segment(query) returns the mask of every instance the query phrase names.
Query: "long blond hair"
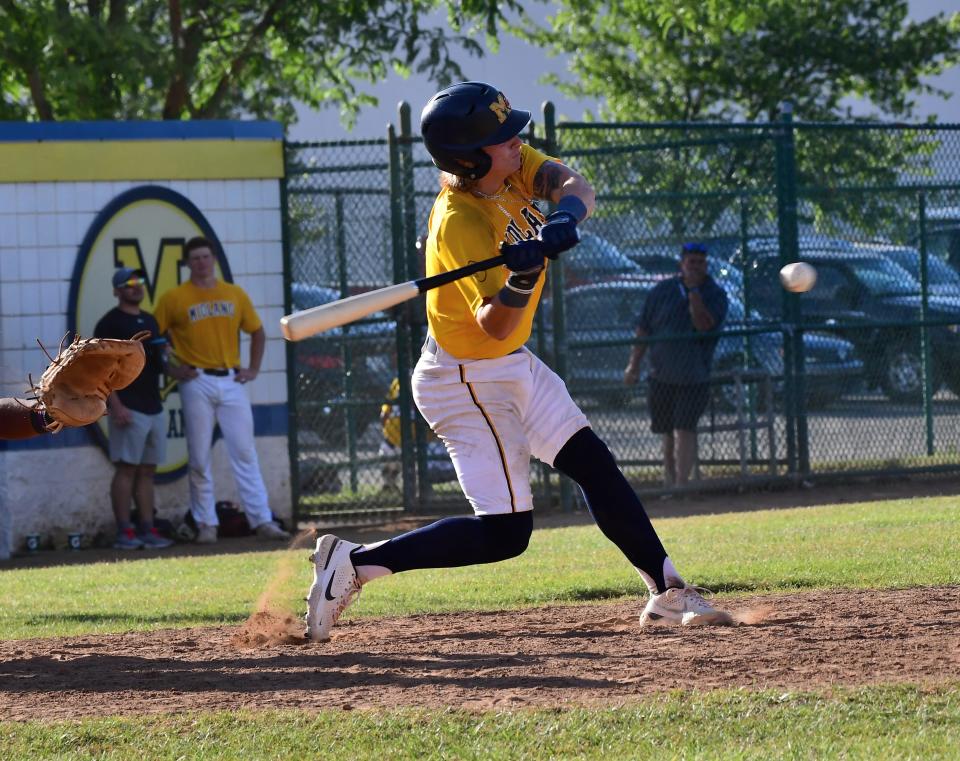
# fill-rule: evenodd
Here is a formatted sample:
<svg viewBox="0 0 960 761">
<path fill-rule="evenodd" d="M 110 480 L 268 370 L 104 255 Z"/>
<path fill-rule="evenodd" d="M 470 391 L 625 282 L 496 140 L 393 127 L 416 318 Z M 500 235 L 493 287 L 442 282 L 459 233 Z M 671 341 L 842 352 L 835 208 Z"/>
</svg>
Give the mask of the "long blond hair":
<svg viewBox="0 0 960 761">
<path fill-rule="evenodd" d="M 439 181 L 441 188 L 467 192 L 472 190 L 477 185 L 478 180 L 460 176 L 450 173 L 441 171 L 439 175 Z"/>
</svg>

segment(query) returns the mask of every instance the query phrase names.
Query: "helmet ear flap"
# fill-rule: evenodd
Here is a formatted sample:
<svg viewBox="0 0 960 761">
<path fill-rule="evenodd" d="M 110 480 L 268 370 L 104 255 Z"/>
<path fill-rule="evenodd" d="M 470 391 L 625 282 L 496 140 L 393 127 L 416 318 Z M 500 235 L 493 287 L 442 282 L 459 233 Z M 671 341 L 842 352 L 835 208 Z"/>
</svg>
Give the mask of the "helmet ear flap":
<svg viewBox="0 0 960 761">
<path fill-rule="evenodd" d="M 442 170 L 458 176 L 474 180 L 482 178 L 489 172 L 492 162 L 491 157 L 480 148 L 467 154 L 459 153 L 450 155 L 449 159 L 441 163 L 437 156 L 433 156 L 434 163 Z"/>
</svg>

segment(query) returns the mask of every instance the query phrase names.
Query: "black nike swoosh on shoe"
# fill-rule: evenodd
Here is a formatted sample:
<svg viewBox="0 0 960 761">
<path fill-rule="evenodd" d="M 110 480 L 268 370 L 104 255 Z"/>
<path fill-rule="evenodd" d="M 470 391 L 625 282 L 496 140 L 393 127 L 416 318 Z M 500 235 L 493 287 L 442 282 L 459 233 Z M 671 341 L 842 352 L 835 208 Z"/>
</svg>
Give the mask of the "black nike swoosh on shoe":
<svg viewBox="0 0 960 761">
<path fill-rule="evenodd" d="M 327 587 L 325 591 L 325 598 L 329 601 L 333 601 L 335 598 L 331 594 L 331 590 L 333 582 L 335 578 L 335 571 L 331 575 Z"/>
<path fill-rule="evenodd" d="M 323 570 L 326 570 L 329 565 L 331 558 L 340 542 L 338 538 L 333 544 L 331 548 L 327 558 L 324 565 Z"/>
</svg>

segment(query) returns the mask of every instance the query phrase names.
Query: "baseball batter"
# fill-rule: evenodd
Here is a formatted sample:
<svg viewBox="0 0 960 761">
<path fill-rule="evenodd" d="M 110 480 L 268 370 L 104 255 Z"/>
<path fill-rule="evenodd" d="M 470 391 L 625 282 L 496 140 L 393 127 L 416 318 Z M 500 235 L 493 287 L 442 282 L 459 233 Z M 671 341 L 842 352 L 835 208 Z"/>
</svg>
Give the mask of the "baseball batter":
<svg viewBox="0 0 960 761">
<path fill-rule="evenodd" d="M 640 624 L 729 624 L 731 616 L 712 607 L 675 569 L 639 501 L 605 444 L 597 437 L 560 378 L 525 347 L 542 291 L 548 262 L 579 242 L 578 225 L 594 211 L 593 187 L 577 172 L 523 143 L 518 136 L 530 119 L 529 112 L 513 109 L 502 92 L 483 82 L 463 82 L 442 90 L 431 99 L 421 114 L 421 132 L 427 149 L 441 173 L 441 189 L 430 214 L 426 256 L 428 276 L 496 255 L 502 242 L 513 243 L 505 268 L 480 273 L 427 292 L 428 337 L 413 376 L 413 393 L 420 412 L 446 446 L 475 515 L 448 518 L 377 544 L 359 545 L 328 534 L 319 538 L 312 556 L 314 578 L 307 600 L 307 638 L 328 640 L 331 627 L 368 581 L 388 574 L 420 568 L 452 567 L 506 560 L 525 551 L 532 529 L 532 499 L 529 476 L 531 454 L 570 477 L 581 487 L 592 516 L 605 535 L 618 546 L 646 583 L 651 596 L 640 617 Z M 545 217 L 535 201 L 551 202 L 557 210 Z"/>
</svg>

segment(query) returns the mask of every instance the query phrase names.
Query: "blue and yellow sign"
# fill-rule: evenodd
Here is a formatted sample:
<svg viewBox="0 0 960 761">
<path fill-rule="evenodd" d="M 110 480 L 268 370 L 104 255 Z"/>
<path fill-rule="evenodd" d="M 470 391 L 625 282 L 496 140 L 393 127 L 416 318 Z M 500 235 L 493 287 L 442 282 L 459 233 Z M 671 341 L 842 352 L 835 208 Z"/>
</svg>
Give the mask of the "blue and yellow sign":
<svg viewBox="0 0 960 761">
<path fill-rule="evenodd" d="M 165 187 L 146 185 L 125 192 L 113 199 L 98 215 L 87 232 L 79 251 L 73 276 L 68 315 L 70 330 L 84 336 L 92 336 L 97 322 L 118 303 L 110 280 L 118 267 L 141 269 L 146 273 L 145 297 L 140 308 L 150 313 L 161 295 L 190 277 L 183 260 L 183 246 L 190 238 L 201 235 L 214 242 L 218 260 L 217 277 L 232 283 L 229 267 L 216 234 L 199 209 L 186 197 Z M 166 462 L 157 466 L 158 475 L 166 480 L 178 477 L 185 473 L 187 456 L 182 407 L 175 381 L 161 377 L 168 441 Z M 106 448 L 108 441 L 107 419 L 103 418 L 92 428 L 101 445 Z"/>
</svg>

